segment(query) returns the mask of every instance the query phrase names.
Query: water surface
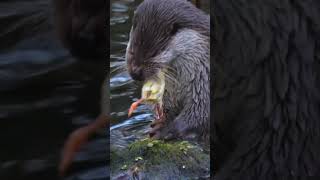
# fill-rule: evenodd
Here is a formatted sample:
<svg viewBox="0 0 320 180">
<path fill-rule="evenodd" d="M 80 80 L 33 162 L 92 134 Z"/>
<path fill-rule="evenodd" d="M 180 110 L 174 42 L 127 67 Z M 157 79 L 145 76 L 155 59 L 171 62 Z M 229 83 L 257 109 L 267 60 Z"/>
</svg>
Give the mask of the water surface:
<svg viewBox="0 0 320 180">
<path fill-rule="evenodd" d="M 67 135 L 73 130 L 90 122 L 97 116 L 99 109 L 99 96 L 101 79 L 105 76 L 104 64 L 83 63 L 76 60 L 61 46 L 53 30 L 52 19 L 52 9 L 50 0 L 17 0 L 13 1 L 1 1 L 0 6 L 0 114 L 0 180 L 27 179 L 38 180 L 50 180 L 58 179 L 56 170 L 61 148 Z M 108 175 L 106 164 L 107 159 L 106 148 L 108 141 L 107 132 L 100 132 L 91 139 L 89 144 L 85 146 L 77 156 L 73 167 L 65 179 L 106 179 Z"/>
</svg>

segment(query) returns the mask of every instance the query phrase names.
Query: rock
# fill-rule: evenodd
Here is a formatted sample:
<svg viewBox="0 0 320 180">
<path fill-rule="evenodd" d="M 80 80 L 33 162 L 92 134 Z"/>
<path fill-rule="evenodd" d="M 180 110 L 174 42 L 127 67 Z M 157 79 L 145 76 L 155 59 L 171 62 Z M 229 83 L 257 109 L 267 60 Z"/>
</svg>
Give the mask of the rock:
<svg viewBox="0 0 320 180">
<path fill-rule="evenodd" d="M 132 143 L 127 148 L 121 149 L 111 149 L 111 180 L 127 180 L 131 179 L 148 180 L 159 180 L 182 179 L 210 179 L 210 155 L 200 147 L 185 141 L 175 142 L 166 142 L 158 140 L 144 139 Z"/>
</svg>

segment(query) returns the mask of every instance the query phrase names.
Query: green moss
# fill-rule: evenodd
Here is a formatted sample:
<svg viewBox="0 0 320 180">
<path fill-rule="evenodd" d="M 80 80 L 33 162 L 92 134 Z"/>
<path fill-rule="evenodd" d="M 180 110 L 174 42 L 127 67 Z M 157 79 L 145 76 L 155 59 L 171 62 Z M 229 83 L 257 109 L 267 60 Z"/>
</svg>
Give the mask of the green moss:
<svg viewBox="0 0 320 180">
<path fill-rule="evenodd" d="M 158 169 L 164 167 L 173 166 L 181 171 L 185 171 L 192 172 L 209 168 L 209 155 L 204 153 L 202 149 L 189 143 L 185 141 L 179 142 L 165 142 L 160 140 L 145 139 L 138 141 L 133 143 L 127 148 L 121 151 L 111 150 L 111 171 L 116 172 L 123 171 L 127 169 L 122 167 L 128 167 L 129 169 L 133 167 L 137 167 L 142 170 L 146 171 L 150 171 L 155 167 Z"/>
</svg>

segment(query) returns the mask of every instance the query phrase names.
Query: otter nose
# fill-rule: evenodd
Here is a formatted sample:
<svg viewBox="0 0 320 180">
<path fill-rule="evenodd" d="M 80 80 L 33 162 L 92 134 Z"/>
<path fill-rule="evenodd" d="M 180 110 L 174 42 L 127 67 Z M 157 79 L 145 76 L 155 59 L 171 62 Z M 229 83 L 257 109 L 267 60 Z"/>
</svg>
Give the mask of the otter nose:
<svg viewBox="0 0 320 180">
<path fill-rule="evenodd" d="M 142 68 L 132 68 L 131 73 L 130 71 L 130 75 L 132 78 L 133 79 L 137 81 L 142 81 L 144 80 L 143 76 L 143 72 Z"/>
</svg>

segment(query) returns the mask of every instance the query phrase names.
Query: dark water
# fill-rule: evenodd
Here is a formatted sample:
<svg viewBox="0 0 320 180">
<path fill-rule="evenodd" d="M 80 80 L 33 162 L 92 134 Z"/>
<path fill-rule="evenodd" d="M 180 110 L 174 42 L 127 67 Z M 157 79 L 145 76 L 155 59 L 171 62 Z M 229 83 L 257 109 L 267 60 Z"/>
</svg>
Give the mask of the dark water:
<svg viewBox="0 0 320 180">
<path fill-rule="evenodd" d="M 71 57 L 67 51 L 61 47 L 53 30 L 51 15 L 52 8 L 49 0 L 18 0 L 14 1 L 1 1 L 0 6 L 0 149 L 0 180 L 24 179 L 29 180 L 49 180 L 58 179 L 56 170 L 61 148 L 67 135 L 74 129 L 84 125 L 91 121 L 97 116 L 99 109 L 99 102 L 100 84 L 105 74 L 102 64 L 95 64 L 79 62 Z M 74 165 L 66 179 L 106 179 L 108 175 L 106 167 L 107 161 L 106 149 L 109 139 L 106 132 L 101 132 L 91 139 L 89 144 L 85 146 L 77 156 Z"/>
</svg>

